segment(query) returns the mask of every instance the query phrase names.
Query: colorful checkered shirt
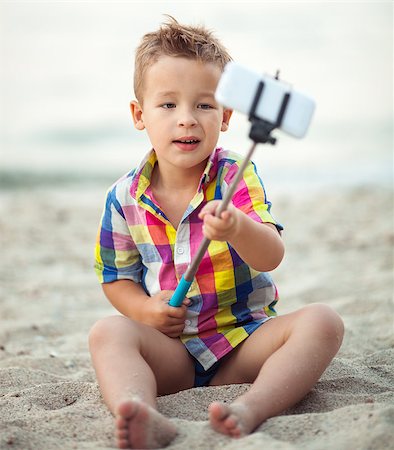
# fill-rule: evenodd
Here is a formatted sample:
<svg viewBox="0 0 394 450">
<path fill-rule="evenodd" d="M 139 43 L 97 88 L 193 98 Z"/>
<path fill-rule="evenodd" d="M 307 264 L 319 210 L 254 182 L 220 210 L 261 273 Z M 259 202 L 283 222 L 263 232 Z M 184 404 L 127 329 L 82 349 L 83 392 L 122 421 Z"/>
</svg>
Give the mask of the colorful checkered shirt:
<svg viewBox="0 0 394 450">
<path fill-rule="evenodd" d="M 175 290 L 180 279 L 197 250 L 202 238 L 202 222 L 197 216 L 208 200 L 221 199 L 240 165 L 240 156 L 217 147 L 210 157 L 196 193 L 185 212 L 176 230 L 153 198 L 150 183 L 152 172 L 157 159 L 153 149 L 145 158 L 139 167 L 121 178 L 109 189 L 97 239 L 95 268 L 101 284 L 125 279 L 141 284 L 149 296 L 163 290 Z M 188 308 L 184 331 L 180 338 L 188 350 L 206 370 L 245 339 L 266 320 L 276 315 L 274 306 L 278 299 L 277 290 L 269 274 L 256 271 L 245 263 L 228 242 L 212 241 L 200 265 L 187 296 L 192 302 Z M 272 223 L 282 229 L 270 214 L 271 203 L 267 201 L 264 188 L 253 163 L 249 163 L 233 197 L 232 203 L 255 221 Z"/>
</svg>

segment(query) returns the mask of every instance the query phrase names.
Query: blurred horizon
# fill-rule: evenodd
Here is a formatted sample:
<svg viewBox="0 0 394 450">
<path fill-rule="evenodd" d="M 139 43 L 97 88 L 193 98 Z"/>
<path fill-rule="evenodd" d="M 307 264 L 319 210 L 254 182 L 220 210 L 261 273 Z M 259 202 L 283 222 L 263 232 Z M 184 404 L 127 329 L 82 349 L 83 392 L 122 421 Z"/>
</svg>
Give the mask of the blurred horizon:
<svg viewBox="0 0 394 450">
<path fill-rule="evenodd" d="M 279 141 L 275 147 L 260 146 L 254 159 L 261 170 L 265 184 L 291 186 L 392 184 L 393 164 L 393 2 L 230 2 L 127 2 L 71 2 L 3 1 L 0 5 L 1 46 L 0 189 L 13 188 L 42 180 L 50 185 L 60 180 L 72 182 L 95 180 L 113 181 L 135 166 L 150 148 L 146 135 L 133 129 L 128 103 L 133 99 L 132 82 L 134 51 L 144 33 L 158 28 L 168 13 L 182 23 L 207 25 L 219 37 L 237 62 L 257 71 L 274 74 L 278 68 L 282 79 L 315 99 L 318 107 L 305 139 L 297 140 L 279 131 L 274 132 Z M 248 137 L 249 125 L 245 117 L 235 112 L 228 132 L 221 135 L 219 145 L 244 155 L 250 144 Z"/>
</svg>

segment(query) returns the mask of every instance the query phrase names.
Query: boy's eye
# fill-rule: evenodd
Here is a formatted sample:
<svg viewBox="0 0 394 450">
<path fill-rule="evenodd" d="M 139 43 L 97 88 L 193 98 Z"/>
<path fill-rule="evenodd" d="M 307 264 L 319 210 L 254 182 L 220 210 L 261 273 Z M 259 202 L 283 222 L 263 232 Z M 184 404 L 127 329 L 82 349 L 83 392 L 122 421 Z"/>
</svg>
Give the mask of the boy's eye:
<svg viewBox="0 0 394 450">
<path fill-rule="evenodd" d="M 174 108 L 177 106 L 173 103 L 167 103 L 160 105 L 163 107 L 161 108 L 169 109 Z"/>
<path fill-rule="evenodd" d="M 212 105 L 206 104 L 200 104 L 199 103 L 198 108 L 208 110 L 208 109 L 212 109 L 213 107 Z"/>
</svg>

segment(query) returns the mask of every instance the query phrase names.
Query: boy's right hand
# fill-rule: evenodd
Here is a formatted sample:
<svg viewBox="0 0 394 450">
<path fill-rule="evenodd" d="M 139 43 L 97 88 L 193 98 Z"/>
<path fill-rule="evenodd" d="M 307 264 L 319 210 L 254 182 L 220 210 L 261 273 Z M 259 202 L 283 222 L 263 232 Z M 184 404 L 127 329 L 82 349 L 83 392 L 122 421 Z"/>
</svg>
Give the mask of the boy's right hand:
<svg viewBox="0 0 394 450">
<path fill-rule="evenodd" d="M 169 305 L 168 303 L 174 291 L 162 291 L 150 297 L 145 301 L 144 310 L 144 323 L 155 328 L 170 337 L 175 338 L 181 335 L 185 327 L 185 322 L 187 307 L 190 303 L 190 300 L 186 298 L 180 307 L 174 307 Z"/>
</svg>

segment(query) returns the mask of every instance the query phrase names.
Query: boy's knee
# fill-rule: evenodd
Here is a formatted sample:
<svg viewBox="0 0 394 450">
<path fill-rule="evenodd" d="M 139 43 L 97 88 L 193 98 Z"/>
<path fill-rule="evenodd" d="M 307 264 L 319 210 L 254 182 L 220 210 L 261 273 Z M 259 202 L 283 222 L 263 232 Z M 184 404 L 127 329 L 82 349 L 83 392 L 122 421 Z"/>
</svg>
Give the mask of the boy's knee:
<svg viewBox="0 0 394 450">
<path fill-rule="evenodd" d="M 111 342 L 118 337 L 119 333 L 122 333 L 122 330 L 126 327 L 130 328 L 132 324 L 130 320 L 125 317 L 121 316 L 111 316 L 98 320 L 92 327 L 89 333 L 89 346 L 91 349 L 97 346 L 102 346 L 103 344 Z"/>
<path fill-rule="evenodd" d="M 335 341 L 340 347 L 344 334 L 344 324 L 342 319 L 336 311 L 328 305 L 324 304 L 312 304 L 304 308 L 304 318 L 309 324 L 314 325 L 315 330 L 318 332 L 320 337 L 331 341 Z"/>
</svg>

